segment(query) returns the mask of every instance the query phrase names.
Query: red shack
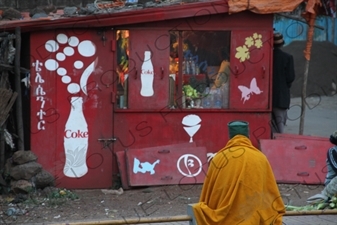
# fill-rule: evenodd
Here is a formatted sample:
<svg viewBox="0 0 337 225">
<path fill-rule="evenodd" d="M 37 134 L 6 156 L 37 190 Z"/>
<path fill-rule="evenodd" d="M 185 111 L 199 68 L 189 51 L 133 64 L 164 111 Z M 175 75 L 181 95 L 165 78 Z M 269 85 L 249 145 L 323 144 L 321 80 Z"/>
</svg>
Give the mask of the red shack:
<svg viewBox="0 0 337 225">
<path fill-rule="evenodd" d="M 195 183 L 201 183 L 207 170 L 207 158 L 224 146 L 228 140 L 227 123 L 233 120 L 244 120 L 249 122 L 251 139 L 254 145 L 258 147 L 259 139 L 271 139 L 271 87 L 273 20 L 273 14 L 257 14 L 247 11 L 230 14 L 227 1 L 208 1 L 152 8 L 127 10 L 119 12 L 53 20 L 27 21 L 20 23 L 22 31 L 29 34 L 30 64 L 30 130 L 31 150 L 37 154 L 43 167 L 55 176 L 57 186 L 69 188 L 110 188 L 120 178 L 125 189 L 131 186 Z M 215 84 L 221 72 L 223 82 L 219 85 Z M 223 62 L 227 62 L 227 71 L 223 70 Z"/>
</svg>

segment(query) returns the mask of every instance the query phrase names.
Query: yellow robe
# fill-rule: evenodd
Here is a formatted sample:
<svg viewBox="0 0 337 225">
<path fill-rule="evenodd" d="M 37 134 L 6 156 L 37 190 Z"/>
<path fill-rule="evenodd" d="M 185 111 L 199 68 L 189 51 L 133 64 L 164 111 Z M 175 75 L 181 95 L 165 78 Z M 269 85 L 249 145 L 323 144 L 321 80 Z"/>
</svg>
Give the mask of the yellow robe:
<svg viewBox="0 0 337 225">
<path fill-rule="evenodd" d="M 242 135 L 236 135 L 228 142 L 226 146 L 217 153 L 210 163 L 207 175 L 205 179 L 200 198 L 199 203 L 193 205 L 193 211 L 198 225 L 234 225 L 238 224 L 243 225 L 282 225 L 282 216 L 285 212 L 285 207 L 277 186 L 275 178 L 270 165 L 264 154 L 253 146 L 248 138 Z"/>
</svg>

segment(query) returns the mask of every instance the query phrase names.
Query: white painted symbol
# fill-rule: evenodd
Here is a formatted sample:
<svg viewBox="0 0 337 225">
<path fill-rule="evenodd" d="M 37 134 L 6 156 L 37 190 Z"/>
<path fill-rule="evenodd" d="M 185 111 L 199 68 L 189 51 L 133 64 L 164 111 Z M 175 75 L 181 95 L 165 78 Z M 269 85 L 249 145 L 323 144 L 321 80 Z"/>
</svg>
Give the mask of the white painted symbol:
<svg viewBox="0 0 337 225">
<path fill-rule="evenodd" d="M 192 154 L 184 154 L 178 159 L 177 164 L 177 168 L 178 170 L 183 176 L 188 177 L 193 177 L 198 176 L 202 169 L 202 163 L 200 159 L 196 156 Z M 197 163 L 194 162 L 196 161 Z"/>
<path fill-rule="evenodd" d="M 261 91 L 259 87 L 258 88 L 256 80 L 254 77 L 251 81 L 250 86 L 250 88 L 243 86 L 244 85 L 239 85 L 238 87 L 242 94 L 241 97 L 242 100 L 243 98 L 243 103 L 248 100 L 250 99 L 251 94 L 257 94 L 257 95 L 262 93 L 264 91 Z"/>
<path fill-rule="evenodd" d="M 72 80 L 76 77 L 70 72 L 73 68 L 60 67 L 60 65 L 68 56 L 68 61 L 74 57 L 76 51 L 79 53 L 80 57 L 93 57 L 96 53 L 96 46 L 92 41 L 86 40 L 80 41 L 77 37 L 73 36 L 69 37 L 65 34 L 59 33 L 54 40 L 50 40 L 46 41 L 45 46 L 46 51 L 56 53 L 55 58 L 46 60 L 44 64 L 47 70 L 56 72 L 60 77 L 62 82 L 67 85 L 67 91 L 71 94 L 77 94 L 82 90 L 85 95 L 88 95 L 86 86 L 88 79 L 94 70 L 97 63 L 97 59 L 92 59 L 92 61 L 82 73 L 79 84 Z M 82 97 L 72 97 L 70 112 L 68 119 L 65 126 L 64 137 L 64 148 L 66 159 L 63 172 L 68 177 L 78 178 L 83 176 L 89 171 L 86 163 L 86 157 L 89 143 L 88 142 L 89 134 L 86 120 L 83 113 L 83 101 Z M 71 62 L 74 68 L 79 70 L 84 68 L 83 61 L 76 56 L 76 61 Z M 37 95 L 39 92 L 42 96 L 44 93 L 43 89 L 39 86 L 36 89 Z M 40 129 L 44 129 L 44 123 L 39 123 L 38 125 Z M 72 71 L 76 75 L 76 70 Z"/>
<path fill-rule="evenodd" d="M 141 69 L 141 90 L 140 92 L 141 96 L 146 97 L 148 97 L 153 96 L 154 92 L 153 87 L 154 74 L 153 67 L 151 59 L 151 52 L 149 51 L 145 51 L 144 54 L 144 60 Z"/>
<path fill-rule="evenodd" d="M 136 175 L 139 172 L 143 173 L 150 172 L 151 175 L 155 174 L 155 172 L 154 167 L 157 165 L 155 164 L 159 164 L 160 160 L 159 159 L 157 160 L 153 163 L 152 164 L 148 162 L 142 162 L 142 163 L 136 158 L 134 158 L 134 162 L 133 171 Z"/>
<path fill-rule="evenodd" d="M 71 97 L 71 109 L 70 114 L 67 121 L 65 125 L 64 136 L 64 147 L 66 158 L 66 160 L 63 171 L 65 176 L 73 178 L 80 177 L 84 176 L 88 171 L 88 168 L 86 163 L 86 159 L 88 148 L 88 140 L 89 136 L 87 123 L 83 113 L 83 97 Z"/>
<path fill-rule="evenodd" d="M 50 71 L 57 71 L 58 75 L 62 76 L 66 75 L 67 71 L 65 68 L 59 68 L 59 62 L 64 61 L 68 57 L 72 57 L 75 53 L 76 48 L 78 52 L 82 57 L 90 57 L 96 55 L 96 46 L 92 41 L 88 40 L 84 40 L 80 42 L 78 38 L 74 36 L 69 37 L 65 34 L 61 33 L 57 35 L 56 40 L 50 40 L 46 41 L 45 45 L 45 49 L 49 52 L 56 52 L 56 59 L 49 59 L 45 61 L 45 67 Z M 74 94 L 80 93 L 81 88 L 85 95 L 88 95 L 86 88 L 88 79 L 94 70 L 98 60 L 93 60 L 83 72 L 81 76 L 79 84 L 75 83 L 70 83 L 69 78 L 62 78 L 62 82 L 68 85 L 67 89 L 69 93 Z M 73 64 L 76 69 L 82 69 L 84 65 L 81 60 L 76 60 Z M 64 47 L 64 50 L 60 49 L 60 46 L 65 45 L 63 44 L 68 44 L 69 46 Z M 56 51 L 60 50 L 63 52 L 58 52 Z"/>
<path fill-rule="evenodd" d="M 213 159 L 216 154 L 217 153 L 207 153 L 207 158 L 209 163 L 212 159 Z"/>
<path fill-rule="evenodd" d="M 190 137 L 190 141 L 188 142 L 193 142 L 193 137 L 198 130 L 200 129 L 201 125 L 199 124 L 201 121 L 200 117 L 196 115 L 192 114 L 184 117 L 182 121 L 182 124 L 186 126 L 183 127 L 187 133 Z"/>
</svg>

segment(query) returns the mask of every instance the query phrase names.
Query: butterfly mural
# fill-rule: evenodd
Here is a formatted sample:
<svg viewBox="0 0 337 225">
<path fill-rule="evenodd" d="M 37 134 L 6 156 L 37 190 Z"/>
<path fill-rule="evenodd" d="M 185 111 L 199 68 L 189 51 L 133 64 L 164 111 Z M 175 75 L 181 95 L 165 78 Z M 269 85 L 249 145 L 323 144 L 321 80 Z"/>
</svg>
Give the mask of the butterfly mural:
<svg viewBox="0 0 337 225">
<path fill-rule="evenodd" d="M 249 88 L 245 86 L 241 85 L 238 86 L 238 87 L 241 92 L 241 99 L 243 99 L 243 103 L 248 100 L 250 99 L 251 94 L 257 94 L 257 95 L 262 93 L 264 91 L 261 91 L 259 87 L 257 85 L 256 78 L 252 78 L 251 83 L 250 81 L 250 86 Z"/>
</svg>

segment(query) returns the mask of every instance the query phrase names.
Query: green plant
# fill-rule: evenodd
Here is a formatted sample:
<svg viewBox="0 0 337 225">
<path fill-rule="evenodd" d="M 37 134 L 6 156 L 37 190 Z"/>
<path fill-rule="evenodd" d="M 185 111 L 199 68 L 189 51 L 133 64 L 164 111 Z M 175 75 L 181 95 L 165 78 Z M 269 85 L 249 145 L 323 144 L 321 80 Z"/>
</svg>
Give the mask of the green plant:
<svg viewBox="0 0 337 225">
<path fill-rule="evenodd" d="M 61 190 L 54 191 L 50 194 L 49 194 L 48 198 L 52 199 L 59 198 L 69 199 L 73 200 L 78 199 L 78 198 L 77 194 L 74 193 L 69 190 L 65 189 L 59 189 Z"/>
<path fill-rule="evenodd" d="M 189 78 L 189 84 L 194 90 L 195 88 L 197 92 L 202 93 L 203 93 L 208 85 L 207 82 L 207 80 L 199 80 L 194 76 L 193 76 Z"/>
<path fill-rule="evenodd" d="M 77 194 L 70 191 L 71 190 L 64 189 L 60 189 L 52 192 L 48 195 L 48 201 L 49 205 L 53 206 L 58 205 L 60 205 L 64 203 L 69 200 L 75 200 L 79 198 Z"/>
<path fill-rule="evenodd" d="M 311 205 L 301 206 L 295 206 L 287 205 L 286 208 L 287 211 L 305 211 L 316 210 L 333 209 L 337 209 L 337 195 L 336 195 L 332 197 L 327 201 L 322 201 Z"/>
</svg>

